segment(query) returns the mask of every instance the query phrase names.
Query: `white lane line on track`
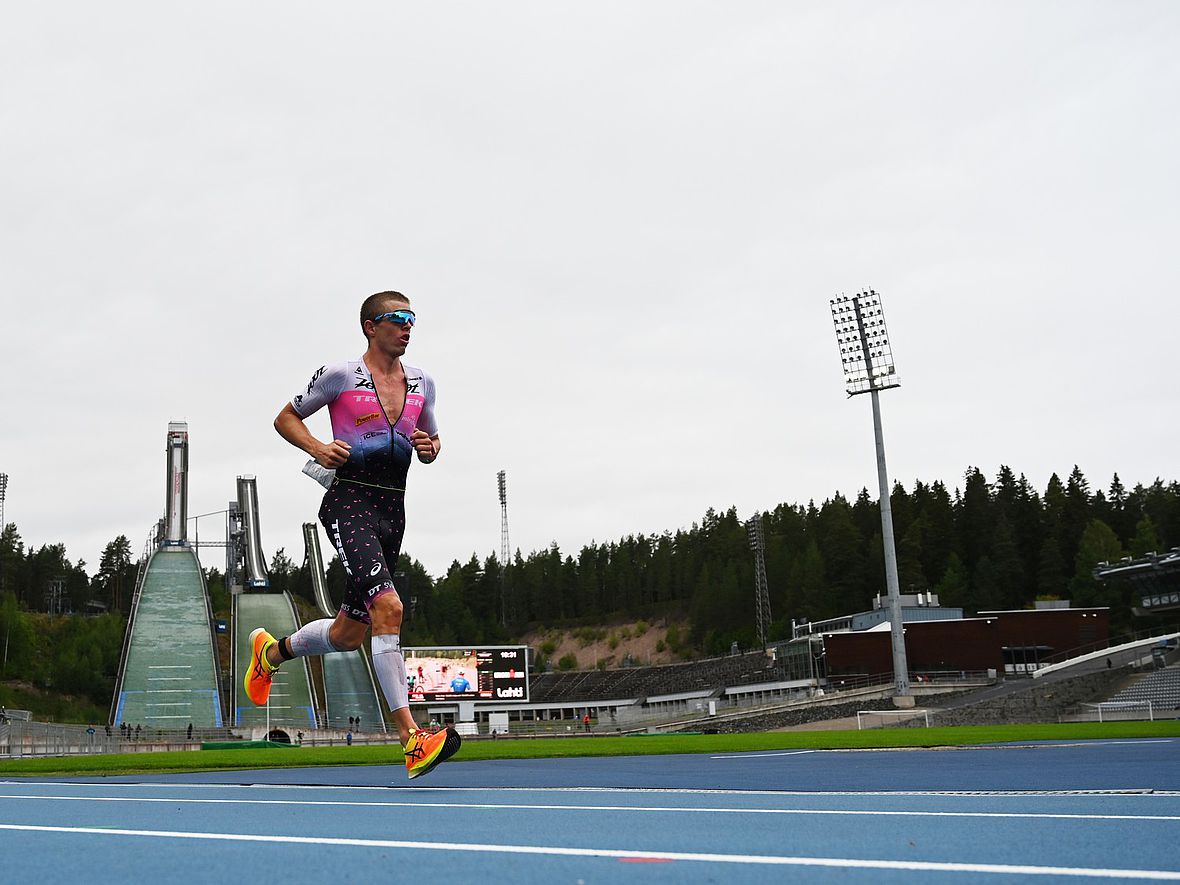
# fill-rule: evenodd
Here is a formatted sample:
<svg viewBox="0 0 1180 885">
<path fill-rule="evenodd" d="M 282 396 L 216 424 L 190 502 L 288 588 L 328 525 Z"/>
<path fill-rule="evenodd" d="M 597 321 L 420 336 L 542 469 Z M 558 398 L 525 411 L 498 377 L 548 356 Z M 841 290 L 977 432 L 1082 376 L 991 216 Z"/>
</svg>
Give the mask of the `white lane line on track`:
<svg viewBox="0 0 1180 885">
<path fill-rule="evenodd" d="M 942 872 L 946 873 L 1091 877 L 1180 881 L 1180 871 L 1089 868 L 1030 865 L 905 861 L 848 858 L 640 851 L 613 849 L 442 842 L 434 842 L 317 837 L 301 835 L 283 836 L 252 834 L 192 832 L 0 824 L 0 830 L 106 836 L 121 836 L 192 840 L 343 846 L 371 848 L 578 857 L 595 857 L 646 860 L 737 864 Z"/>
<path fill-rule="evenodd" d="M 741 814 L 889 817 L 984 818 L 1009 818 L 1099 821 L 1156 821 L 1179 822 L 1180 815 L 1055 813 L 1049 812 L 972 812 L 891 810 L 701 807 L 542 804 L 385 801 L 293 800 L 273 799 L 222 799 L 202 798 L 57 796 L 0 794 L 0 800 L 135 803 L 214 805 L 234 805 L 387 808 L 547 811 L 626 812 L 646 813 Z"/>
<path fill-rule="evenodd" d="M 493 793 L 570 793 L 641 794 L 806 797 L 967 797 L 1034 798 L 1057 797 L 1092 798 L 1120 797 L 1169 798 L 1180 796 L 1180 791 L 1137 788 L 1060 790 L 976 790 L 806 791 L 686 788 L 577 786 L 571 787 L 493 787 L 435 786 L 396 784 L 372 785 L 257 783 L 250 782 L 228 783 L 193 783 L 158 781 L 125 782 L 67 781 L 38 782 L 23 780 L 0 780 L 0 786 L 71 788 L 154 789 L 185 790 L 256 790 L 390 792 Z"/>
<path fill-rule="evenodd" d="M 737 755 L 716 755 L 708 757 L 713 760 L 730 759 L 748 759 L 787 756 L 803 755 L 818 752 L 814 750 L 800 750 L 796 751 L 787 751 Z"/>
<path fill-rule="evenodd" d="M 1111 740 L 1092 742 L 1087 746 L 1102 745 L 1112 745 L 1143 744 L 1172 743 L 1176 739 L 1139 739 L 1135 740 Z"/>
</svg>

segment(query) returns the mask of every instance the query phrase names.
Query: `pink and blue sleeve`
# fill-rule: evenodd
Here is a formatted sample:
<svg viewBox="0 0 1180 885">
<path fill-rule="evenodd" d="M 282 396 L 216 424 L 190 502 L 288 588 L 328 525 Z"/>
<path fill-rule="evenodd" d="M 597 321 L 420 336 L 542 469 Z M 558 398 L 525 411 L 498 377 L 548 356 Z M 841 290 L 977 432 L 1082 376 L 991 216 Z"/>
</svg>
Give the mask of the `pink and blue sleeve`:
<svg viewBox="0 0 1180 885">
<path fill-rule="evenodd" d="M 341 363 L 322 366 L 314 372 L 308 384 L 291 398 L 291 404 L 296 413 L 302 418 L 306 418 L 337 398 L 343 390 L 347 375 L 347 366 Z"/>
</svg>

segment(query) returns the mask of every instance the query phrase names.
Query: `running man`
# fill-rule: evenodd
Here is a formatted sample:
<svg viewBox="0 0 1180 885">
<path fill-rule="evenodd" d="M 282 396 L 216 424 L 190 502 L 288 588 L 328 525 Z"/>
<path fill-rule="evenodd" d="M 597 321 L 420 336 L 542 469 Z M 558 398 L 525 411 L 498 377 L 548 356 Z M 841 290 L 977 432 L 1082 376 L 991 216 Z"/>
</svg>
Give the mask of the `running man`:
<svg viewBox="0 0 1180 885">
<path fill-rule="evenodd" d="M 250 634 L 254 661 L 245 678 L 246 693 L 257 706 L 267 703 L 274 672 L 286 659 L 359 649 L 371 624 L 371 659 L 403 745 L 408 776 L 416 779 L 456 753 L 462 740 L 451 727 L 436 734 L 418 729 L 409 709 L 407 674 L 399 640 L 404 610 L 392 580 L 404 532 L 404 489 L 413 455 L 426 465 L 437 460 L 441 446 L 434 413 L 435 389 L 429 374 L 402 362 L 416 319 L 408 298 L 393 291 L 371 295 L 361 305 L 360 322 L 368 347 L 360 359 L 321 366 L 308 385 L 283 407 L 273 425 L 287 442 L 307 453 L 326 472 L 328 488 L 318 513 L 348 576 L 344 599 L 336 618 L 310 621 L 290 636 L 277 640 L 261 626 Z M 325 445 L 308 430 L 304 420 L 324 406 L 328 407 L 334 439 Z"/>
</svg>

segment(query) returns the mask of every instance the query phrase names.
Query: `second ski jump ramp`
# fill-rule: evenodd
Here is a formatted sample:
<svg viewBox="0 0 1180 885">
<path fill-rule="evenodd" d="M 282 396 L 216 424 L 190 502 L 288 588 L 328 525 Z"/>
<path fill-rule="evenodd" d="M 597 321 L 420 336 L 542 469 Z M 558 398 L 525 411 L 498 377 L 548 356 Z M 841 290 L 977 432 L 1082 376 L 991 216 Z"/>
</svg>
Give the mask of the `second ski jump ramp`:
<svg viewBox="0 0 1180 885">
<path fill-rule="evenodd" d="M 365 729 L 369 731 L 385 730 L 384 722 L 367 658 L 360 650 L 329 653 L 323 657 L 324 674 L 327 710 L 325 726 L 341 728 L 347 724 L 349 717 L 359 717 Z"/>
<path fill-rule="evenodd" d="M 285 662 L 274 675 L 268 706 L 255 706 L 244 693 L 243 678 L 253 659 L 248 634 L 261 625 L 278 638 L 292 634 L 298 627 L 294 607 L 287 593 L 241 593 L 234 598 L 234 723 L 241 726 L 261 726 L 315 729 L 316 720 L 306 659 L 300 658 Z"/>
</svg>

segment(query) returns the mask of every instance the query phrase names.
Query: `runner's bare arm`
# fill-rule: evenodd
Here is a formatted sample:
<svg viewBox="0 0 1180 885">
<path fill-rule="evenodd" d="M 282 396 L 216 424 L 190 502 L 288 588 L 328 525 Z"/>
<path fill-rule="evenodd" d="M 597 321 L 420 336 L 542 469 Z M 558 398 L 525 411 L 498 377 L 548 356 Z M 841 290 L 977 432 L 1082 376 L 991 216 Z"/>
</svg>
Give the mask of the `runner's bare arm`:
<svg viewBox="0 0 1180 885">
<path fill-rule="evenodd" d="M 274 420 L 274 428 L 287 442 L 305 452 L 323 467 L 331 469 L 340 467 L 348 460 L 350 448 L 349 444 L 341 440 L 334 440 L 326 445 L 313 436 L 307 428 L 303 420 L 295 411 L 291 404 L 287 403 Z"/>
</svg>

